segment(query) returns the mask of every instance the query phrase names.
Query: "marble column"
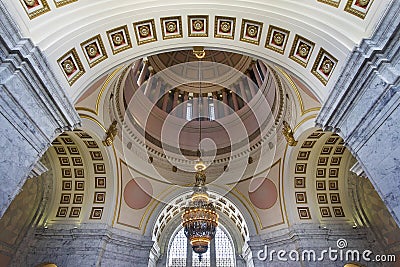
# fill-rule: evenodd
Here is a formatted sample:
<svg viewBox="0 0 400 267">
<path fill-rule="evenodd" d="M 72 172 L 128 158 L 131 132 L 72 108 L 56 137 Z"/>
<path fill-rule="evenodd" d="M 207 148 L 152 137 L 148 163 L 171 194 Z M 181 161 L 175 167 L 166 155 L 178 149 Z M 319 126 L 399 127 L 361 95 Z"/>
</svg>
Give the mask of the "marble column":
<svg viewBox="0 0 400 267">
<path fill-rule="evenodd" d="M 207 118 L 209 118 L 209 100 L 207 96 L 203 94 L 202 95 L 200 99 L 201 107 L 201 113 L 202 117 Z"/>
<path fill-rule="evenodd" d="M 399 132 L 400 126 L 400 110 L 399 106 L 400 100 L 400 25 L 400 1 L 393 1 L 370 39 L 363 40 L 354 50 L 345 65 L 343 72 L 322 108 L 316 121 L 317 125 L 325 130 L 337 132 L 345 141 L 346 145 L 357 159 L 396 222 L 400 227 L 400 136 Z"/>
<path fill-rule="evenodd" d="M 231 95 L 232 95 L 232 99 L 235 112 L 236 111 L 240 110 L 239 109 L 239 107 L 236 93 L 232 92 Z"/>
<path fill-rule="evenodd" d="M 227 93 L 225 89 L 222 89 L 222 97 L 224 105 L 224 116 L 226 116 L 230 114 L 230 111 L 228 101 Z"/>
<path fill-rule="evenodd" d="M 162 87 L 161 81 L 157 80 L 156 79 L 155 84 L 156 84 L 154 89 L 151 90 L 151 92 L 148 97 L 150 101 L 154 104 L 156 104 L 159 99 L 159 96 L 161 92 L 161 85 Z"/>
<path fill-rule="evenodd" d="M 240 93 L 245 105 L 247 105 L 248 101 L 248 99 L 250 99 L 252 98 L 248 98 L 247 94 L 246 93 L 246 89 L 244 85 L 243 79 L 241 78 L 240 77 L 238 85 L 239 84 Z"/>
<path fill-rule="evenodd" d="M 257 82 L 258 87 L 261 88 L 263 82 L 262 81 L 261 76 L 256 65 L 256 62 L 255 62 L 253 63 L 252 64 L 252 69 Z"/>
<path fill-rule="evenodd" d="M 149 72 L 149 78 L 147 79 L 144 91 L 144 96 L 145 94 L 148 98 L 150 94 L 150 92 L 152 89 L 152 77 L 154 73 L 154 71 L 153 67 L 149 66 L 148 68 Z"/>
<path fill-rule="evenodd" d="M 146 76 L 149 70 L 148 69 L 149 64 L 147 59 L 145 60 L 143 60 L 143 62 L 142 69 L 141 69 L 139 77 L 137 82 L 138 86 L 141 86 L 142 85 L 146 78 Z"/>
<path fill-rule="evenodd" d="M 135 61 L 131 71 L 133 75 L 133 76 L 136 80 L 135 80 L 137 84 L 137 78 L 138 80 L 139 74 L 140 74 L 139 69 L 142 63 L 142 59 L 139 59 Z"/>
<path fill-rule="evenodd" d="M 267 76 L 268 72 L 268 71 L 263 61 L 259 60 L 258 61 L 259 64 L 264 77 Z M 265 78 L 264 79 L 265 81 Z"/>
<path fill-rule="evenodd" d="M 48 148 L 56 136 L 66 130 L 71 130 L 80 125 L 80 119 L 64 89 L 58 82 L 51 68 L 42 52 L 34 45 L 30 39 L 22 37 L 17 25 L 2 2 L 0 2 L 0 102 L 0 151 L 0 175 L 2 182 L 0 189 L 0 219 L 11 202 L 21 189 L 31 171 L 35 167 L 36 163 Z M 39 172 L 45 169 L 39 168 Z"/>
<path fill-rule="evenodd" d="M 151 101 L 155 104 L 162 98 L 166 90 L 166 86 L 162 80 L 158 79 L 157 80 L 157 84 L 154 99 Z"/>
<path fill-rule="evenodd" d="M 167 90 L 163 97 L 162 111 L 163 109 L 166 113 L 167 112 L 167 108 L 169 99 L 169 93 Z"/>
<path fill-rule="evenodd" d="M 200 116 L 201 118 L 201 111 L 199 105 L 199 96 L 200 98 L 199 94 L 197 94 L 195 93 L 193 97 L 193 102 L 192 100 L 193 106 L 193 114 L 192 118 L 198 118 Z"/>
<path fill-rule="evenodd" d="M 173 97 L 172 106 L 172 110 L 174 110 L 173 114 L 176 115 L 179 113 L 176 108 L 178 106 L 179 94 L 179 90 L 177 89 L 175 89 Z"/>
<path fill-rule="evenodd" d="M 215 119 L 219 119 L 220 118 L 218 105 L 219 105 L 217 97 L 217 93 L 215 92 L 213 92 L 212 95 L 212 102 L 214 106 Z"/>
<path fill-rule="evenodd" d="M 183 94 L 183 103 L 182 118 L 186 119 L 187 115 L 187 111 L 188 97 L 189 97 L 188 92 L 184 91 Z"/>
<path fill-rule="evenodd" d="M 252 80 L 250 76 L 250 74 L 248 70 L 245 74 L 249 78 L 245 79 L 245 86 L 247 85 L 250 90 L 250 96 L 249 100 L 250 99 L 254 96 L 255 96 L 259 88 L 257 87 L 256 86 L 256 85 Z"/>
</svg>

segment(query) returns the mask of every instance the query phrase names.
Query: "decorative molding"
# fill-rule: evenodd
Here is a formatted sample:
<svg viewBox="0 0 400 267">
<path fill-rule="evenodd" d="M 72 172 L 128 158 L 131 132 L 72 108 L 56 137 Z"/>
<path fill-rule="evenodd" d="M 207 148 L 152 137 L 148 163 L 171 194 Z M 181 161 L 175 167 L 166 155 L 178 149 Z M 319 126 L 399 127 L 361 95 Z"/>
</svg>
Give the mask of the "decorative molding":
<svg viewBox="0 0 400 267">
<path fill-rule="evenodd" d="M 236 18 L 232 17 L 215 16 L 214 35 L 215 38 L 221 38 L 234 39 L 235 30 L 236 24 Z"/>
<path fill-rule="evenodd" d="M 160 18 L 160 22 L 162 31 L 162 35 L 164 40 L 176 38 L 181 38 L 183 37 L 182 26 L 182 20 L 181 16 L 175 16 L 173 17 L 164 17 Z"/>
<path fill-rule="evenodd" d="M 189 37 L 208 37 L 209 20 L 209 16 L 207 15 L 189 15 L 187 19 L 188 19 L 188 33 Z"/>
<path fill-rule="evenodd" d="M 290 53 L 289 58 L 293 60 L 303 66 L 304 67 L 306 68 L 312 53 L 315 46 L 315 43 L 297 34 L 296 33 Z"/>
<path fill-rule="evenodd" d="M 74 2 L 76 2 L 79 0 L 53 0 L 57 8 L 61 7 Z"/>
<path fill-rule="evenodd" d="M 107 31 L 106 33 L 112 50 L 114 55 L 126 50 L 132 48 L 131 38 L 130 37 L 127 25 L 124 25 Z"/>
<path fill-rule="evenodd" d="M 342 0 L 316 0 L 319 2 L 327 4 L 332 6 L 338 8 L 341 1 Z"/>
<path fill-rule="evenodd" d="M 44 173 L 48 171 L 48 169 L 44 164 L 39 161 L 34 165 L 34 167 L 33 168 L 28 175 L 28 178 L 32 178 L 37 177 Z"/>
<path fill-rule="evenodd" d="M 85 70 L 82 64 L 75 48 L 73 48 L 58 59 L 57 62 L 63 73 L 65 77 L 70 85 L 71 87 L 85 72 Z"/>
<path fill-rule="evenodd" d="M 338 62 L 337 59 L 327 52 L 322 48 L 321 47 L 319 52 L 312 68 L 312 73 L 325 85 L 327 84 Z"/>
<path fill-rule="evenodd" d="M 286 47 L 287 42 L 289 38 L 290 32 L 291 31 L 276 26 L 270 25 L 268 31 L 265 47 L 281 54 L 284 54 Z"/>
<path fill-rule="evenodd" d="M 242 19 L 241 27 L 240 40 L 244 42 L 247 42 L 252 44 L 259 45 L 262 32 L 263 24 L 262 22 L 255 21 L 246 19 Z"/>
<path fill-rule="evenodd" d="M 134 33 L 138 45 L 154 42 L 163 41 L 175 38 L 183 38 L 184 29 L 181 16 L 170 16 L 157 19 L 149 19 L 133 23 Z M 276 52 L 282 55 L 286 53 L 290 32 L 289 30 L 273 25 L 269 25 L 265 43 L 265 48 Z M 128 49 L 132 48 L 130 28 L 129 30 L 126 24 L 122 26 L 106 31 L 109 45 L 114 55 Z M 320 54 L 315 62 L 312 72 L 314 76 L 326 85 L 332 75 L 337 62 L 336 58 L 321 48 Z M 289 59 L 290 58 L 304 67 L 306 67 L 314 49 L 315 43 L 297 34 L 296 35 L 290 51 Z M 242 18 L 240 28 L 240 41 L 256 45 L 260 45 L 261 36 L 264 23 L 259 21 L 255 21 Z M 214 16 L 214 32 L 213 37 L 233 40 L 237 31 L 236 22 L 237 18 L 225 16 Z M 208 15 L 187 15 L 187 26 L 188 37 L 210 37 L 209 32 L 210 21 Z M 67 68 L 60 66 L 71 87 L 79 77 L 85 74 L 84 67 L 78 66 L 79 58 L 72 48 L 68 64 L 63 63 Z M 97 64 L 107 59 L 106 48 L 105 50 L 99 32 L 97 40 L 91 45 L 94 45 L 91 50 L 94 54 L 89 56 L 89 50 L 82 47 L 85 56 L 91 68 Z M 155 22 L 161 29 L 162 39 L 158 41 Z M 82 45 L 89 45 L 86 40 Z M 97 55 L 95 51 L 101 51 Z"/>
<path fill-rule="evenodd" d="M 307 193 L 305 192 L 295 192 L 296 204 L 307 204 Z"/>
<path fill-rule="evenodd" d="M 295 177 L 294 184 L 295 182 L 294 187 L 297 188 L 305 188 L 306 186 L 305 179 L 307 178 L 303 177 Z"/>
<path fill-rule="evenodd" d="M 368 178 L 361 165 L 358 161 L 350 168 L 350 171 L 354 173 L 358 176 L 366 178 Z"/>
<path fill-rule="evenodd" d="M 347 0 L 347 2 L 344 10 L 349 13 L 361 18 L 362 19 L 364 19 L 368 12 L 373 2 L 373 0 Z"/>
<path fill-rule="evenodd" d="M 330 207 L 319 207 L 322 218 L 332 217 L 330 209 Z"/>
<path fill-rule="evenodd" d="M 106 202 L 106 185 L 107 167 L 104 161 L 103 154 L 96 142 L 89 134 L 80 130 L 62 134 L 54 140 L 53 145 L 54 151 L 53 155 L 59 158 L 59 165 L 56 169 L 61 170 L 61 190 L 57 191 L 56 198 L 60 197 L 58 212 L 55 216 L 62 217 L 66 220 L 77 218 L 85 219 L 81 217 L 81 210 L 87 210 L 93 207 L 95 203 L 97 207 L 100 205 L 104 207 Z M 75 139 L 81 139 L 80 141 L 91 143 L 91 147 L 86 149 L 80 154 L 78 145 L 82 143 Z M 91 204 L 86 193 L 94 187 L 93 198 L 93 203 Z M 93 218 L 96 219 L 101 219 L 103 212 L 96 211 Z M 97 173 L 101 173 L 105 177 L 97 177 Z M 61 164 L 68 165 L 68 167 L 61 168 Z M 93 171 L 87 169 L 93 166 Z M 92 174 L 86 177 L 85 174 Z M 97 190 L 101 187 L 101 191 Z"/>
<path fill-rule="evenodd" d="M 101 207 L 93 207 L 90 214 L 90 219 L 99 220 L 102 218 L 103 210 L 105 208 Z"/>
<path fill-rule="evenodd" d="M 62 193 L 61 196 L 60 204 L 70 204 L 71 200 L 71 193 Z"/>
<path fill-rule="evenodd" d="M 323 180 L 317 180 L 316 183 L 316 190 L 317 190 L 321 191 L 326 190 L 326 182 Z"/>
<path fill-rule="evenodd" d="M 100 34 L 97 35 L 85 41 L 80 44 L 87 61 L 90 67 L 91 68 L 107 58 L 107 54 L 101 38 Z"/>
<path fill-rule="evenodd" d="M 300 220 L 307 220 L 311 219 L 311 216 L 310 211 L 308 207 L 297 207 L 298 213 Z"/>
<path fill-rule="evenodd" d="M 57 212 L 56 217 L 66 217 L 68 213 L 69 208 L 67 207 L 59 207 Z"/>
<path fill-rule="evenodd" d="M 332 210 L 333 208 L 333 212 L 335 216 L 336 217 L 345 217 L 345 215 L 344 211 L 342 207 L 333 207 Z"/>
<path fill-rule="evenodd" d="M 33 20 L 32 19 L 37 17 L 45 13 L 50 11 L 50 8 L 46 0 L 20 0 L 20 2 L 22 5 L 29 18 L 29 19 Z"/>
<path fill-rule="evenodd" d="M 140 45 L 148 43 L 157 41 L 157 39 L 155 25 L 154 19 L 148 19 L 150 20 L 146 20 L 133 23 L 133 25 L 137 42 L 138 45 Z"/>
<path fill-rule="evenodd" d="M 317 193 L 317 198 L 318 204 L 328 204 L 328 202 L 327 193 Z"/>
</svg>

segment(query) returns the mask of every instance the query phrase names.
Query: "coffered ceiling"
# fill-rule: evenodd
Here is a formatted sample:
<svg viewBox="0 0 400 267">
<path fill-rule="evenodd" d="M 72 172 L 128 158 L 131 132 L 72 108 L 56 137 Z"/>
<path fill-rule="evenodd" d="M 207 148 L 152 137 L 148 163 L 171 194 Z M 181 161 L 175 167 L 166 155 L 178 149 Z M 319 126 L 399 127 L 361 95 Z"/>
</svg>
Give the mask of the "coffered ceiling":
<svg viewBox="0 0 400 267">
<path fill-rule="evenodd" d="M 273 1 L 219 1 L 218 3 L 207 1 L 201 3 L 188 1 L 127 1 L 39 0 L 5 1 L 12 15 L 17 19 L 23 35 L 31 38 L 45 53 L 68 93 L 75 100 L 100 76 L 119 64 L 152 54 L 200 45 L 210 48 L 238 52 L 269 61 L 290 70 L 306 83 L 320 100 L 324 100 L 339 75 L 347 56 L 360 41 L 370 35 L 390 0 L 376 1 L 341 0 Z"/>
</svg>

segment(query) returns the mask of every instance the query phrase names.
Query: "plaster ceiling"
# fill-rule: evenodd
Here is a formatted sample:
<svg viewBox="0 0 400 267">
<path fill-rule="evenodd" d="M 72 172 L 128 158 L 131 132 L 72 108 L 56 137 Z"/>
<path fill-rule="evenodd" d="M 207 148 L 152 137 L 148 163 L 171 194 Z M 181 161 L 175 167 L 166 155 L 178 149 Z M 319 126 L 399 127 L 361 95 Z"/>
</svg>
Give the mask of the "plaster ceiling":
<svg viewBox="0 0 400 267">
<path fill-rule="evenodd" d="M 364 8 L 356 5 L 354 1 L 316 0 L 294 1 L 236 1 L 203 2 L 179 1 L 138 1 L 120 0 L 86 1 L 38 0 L 39 5 L 32 8 L 27 7 L 24 1 L 6 1 L 7 9 L 17 21 L 24 36 L 29 38 L 43 51 L 62 86 L 71 97 L 84 121 L 84 126 L 97 133 L 96 138 L 102 139 L 107 127 L 116 116 L 110 102 L 114 87 L 138 59 L 168 52 L 176 54 L 170 58 L 176 59 L 183 49 L 191 49 L 195 46 L 203 46 L 207 49 L 213 49 L 226 56 L 228 52 L 234 52 L 250 59 L 262 59 L 276 73 L 275 79 L 283 81 L 281 95 L 285 100 L 284 113 L 277 124 L 281 126 L 283 118 L 292 120 L 293 129 L 300 134 L 311 127 L 313 118 L 339 76 L 349 54 L 363 39 L 370 36 L 390 0 L 372 1 Z M 193 177 L 183 171 L 170 168 L 183 162 L 180 158 L 169 161 L 154 149 L 146 150 L 145 146 L 136 146 L 133 140 L 118 137 L 113 148 L 91 149 L 99 154 L 82 155 L 81 160 L 87 160 L 88 170 L 96 175 L 96 166 L 100 166 L 95 155 L 109 155 L 115 156 L 105 170 L 111 174 L 107 184 L 107 198 L 101 196 L 105 184 L 103 178 L 104 170 L 84 187 L 74 185 L 86 192 L 85 197 L 100 202 L 81 207 L 86 210 L 84 220 L 112 220 L 121 228 L 145 233 L 148 220 L 154 220 L 161 208 L 154 199 L 165 200 L 172 185 L 188 185 Z M 326 215 L 315 203 L 304 208 L 305 187 L 297 188 L 284 171 L 285 166 L 293 174 L 305 179 L 297 167 L 327 157 L 317 154 L 304 161 L 288 163 L 286 156 L 295 150 L 288 149 L 282 135 L 277 135 L 277 141 L 270 146 L 268 142 L 262 149 L 247 150 L 258 164 L 251 164 L 244 150 L 229 159 L 220 158 L 208 171 L 210 181 L 215 181 L 213 190 L 232 193 L 235 204 L 248 213 L 248 221 L 253 221 L 259 231 L 285 227 L 290 221 L 310 221 Z M 61 198 L 71 187 L 59 186 L 57 202 L 51 209 L 52 218 L 83 218 L 79 209 L 72 210 L 72 199 Z M 165 19 L 176 22 L 178 31 L 170 33 L 176 38 L 169 38 L 164 26 Z M 63 156 L 61 151 L 51 150 L 55 159 L 62 163 L 77 156 Z M 139 183 L 142 176 L 150 183 L 140 189 L 132 181 Z M 281 46 L 275 37 L 274 31 L 280 32 L 285 41 Z M 83 151 L 90 148 L 83 140 L 76 139 Z M 330 206 L 330 217 L 344 217 Z M 123 34 L 123 44 L 113 39 L 117 33 Z M 223 31 L 222 22 L 229 22 L 231 30 Z M 285 205 L 295 203 L 300 206 L 286 211 Z M 262 198 L 263 190 L 271 193 L 269 198 Z M 195 28 L 198 19 L 202 22 L 204 27 Z M 71 179 L 61 173 L 59 181 Z M 284 182 L 291 190 L 284 195 Z M 74 63 L 71 70 L 67 64 L 67 59 Z M 314 173 L 313 168 L 309 167 L 302 170 Z M 315 184 L 311 183 L 308 187 L 313 193 Z M 92 54 L 91 45 L 96 45 L 96 52 Z M 138 191 L 143 199 L 133 196 Z M 42 4 L 44 11 L 36 13 Z M 149 156 L 154 156 L 154 161 L 149 162 Z M 58 202 L 67 202 L 60 208 Z M 250 181 L 259 181 L 258 186 Z M 363 15 L 353 11 L 359 9 Z M 92 187 L 88 195 L 88 185 Z"/>
<path fill-rule="evenodd" d="M 29 37 L 43 50 L 70 96 L 75 100 L 101 75 L 118 65 L 145 56 L 161 52 L 191 47 L 197 45 L 229 51 L 234 51 L 272 62 L 290 70 L 306 83 L 320 100 L 325 99 L 340 71 L 333 72 L 325 87 L 312 72 L 313 63 L 317 58 L 321 48 L 328 52 L 337 62 L 336 70 L 341 69 L 349 53 L 362 39 L 370 36 L 390 0 L 371 1 L 365 6 L 358 5 L 356 1 L 338 1 L 334 0 L 326 1 L 309 0 L 305 1 L 219 1 L 218 3 L 207 1 L 201 3 L 188 1 L 83 1 L 48 0 L 38 2 L 44 5 L 44 10 L 27 6 L 24 1 L 6 1 L 10 11 L 17 20 L 24 36 Z M 57 61 L 73 48 L 77 49 L 76 54 L 80 59 L 85 72 L 73 85 L 68 84 Z M 91 67 L 85 60 L 85 54 L 80 46 L 96 34 L 100 35 L 107 57 L 102 63 Z M 107 32 L 122 25 L 126 25 L 134 47 L 116 55 L 108 45 Z M 315 44 L 308 63 L 306 67 L 289 58 L 290 47 L 296 40 L 297 35 Z M 273 26 L 288 32 L 287 47 L 282 54 L 266 48 L 268 31 Z M 159 19 L 173 16 L 181 17 L 182 33 L 180 38 L 166 38 L 162 35 L 163 29 Z M 154 19 L 154 42 L 140 43 L 135 32 L 135 23 Z M 220 17 L 227 17 L 234 21 L 235 29 L 231 38 L 220 38 L 213 33 Z M 206 15 L 207 35 L 190 35 L 190 16 Z M 249 37 L 247 41 L 242 38 L 243 30 L 253 23 L 260 26 L 258 42 Z"/>
</svg>

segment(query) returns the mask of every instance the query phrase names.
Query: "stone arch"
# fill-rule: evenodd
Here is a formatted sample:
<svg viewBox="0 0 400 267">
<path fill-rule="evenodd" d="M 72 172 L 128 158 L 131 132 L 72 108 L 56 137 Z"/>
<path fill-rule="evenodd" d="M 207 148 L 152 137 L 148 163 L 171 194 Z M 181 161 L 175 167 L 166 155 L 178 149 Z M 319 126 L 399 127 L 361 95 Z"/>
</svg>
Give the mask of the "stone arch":
<svg viewBox="0 0 400 267">
<path fill-rule="evenodd" d="M 321 84 L 318 77 L 311 72 L 313 61 L 307 63 L 307 69 L 303 68 L 303 64 L 287 58 L 296 35 L 312 43 L 312 54 L 313 60 L 322 49 L 327 52 L 340 64 L 334 69 L 339 69 L 344 62 L 353 45 L 357 43 L 359 38 L 369 34 L 373 23 L 363 25 L 364 29 L 358 29 L 352 22 L 352 17 L 343 12 L 342 20 L 349 22 L 345 25 L 332 23 L 337 15 L 326 10 L 323 23 L 317 16 L 313 15 L 305 22 L 303 12 L 298 12 L 283 3 L 273 7 L 269 3 L 257 4 L 257 8 L 251 0 L 227 6 L 223 5 L 216 5 L 214 9 L 218 17 L 208 16 L 207 21 L 208 34 L 202 38 L 187 36 L 189 16 L 193 16 L 193 6 L 197 6 L 197 14 L 209 14 L 209 10 L 203 6 L 196 3 L 174 4 L 158 3 L 150 10 L 146 9 L 144 14 L 142 7 L 132 4 L 121 4 L 108 9 L 107 18 L 100 10 L 100 6 L 86 6 L 82 4 L 80 8 L 89 12 L 94 16 L 83 20 L 78 16 L 65 20 L 70 14 L 58 16 L 53 12 L 46 13 L 42 16 L 56 20 L 64 19 L 63 27 L 70 29 L 68 32 L 64 31 L 49 30 L 52 42 L 46 41 L 45 35 L 38 35 L 35 29 L 31 29 L 34 41 L 51 56 L 53 66 L 60 70 L 57 61 L 65 54 L 74 49 L 80 60 L 85 71 L 69 91 L 75 100 L 80 93 L 78 88 L 84 88 L 93 82 L 90 77 L 96 77 L 116 66 L 141 57 L 164 51 L 170 51 L 178 49 L 190 49 L 194 46 L 200 45 L 210 48 L 241 52 L 282 66 L 287 69 L 292 69 L 295 74 L 311 86 L 320 99 L 325 99 L 329 90 L 320 90 Z M 101 36 L 101 44 L 109 49 L 104 49 L 104 54 L 99 63 L 104 68 L 95 68 L 93 62 L 86 62 L 86 56 L 81 47 L 75 45 L 88 41 L 97 34 Z M 115 53 L 112 46 L 109 46 L 107 34 L 126 25 L 130 36 L 131 44 L 134 49 L 129 48 L 120 53 Z M 175 13 L 179 17 L 182 30 L 182 38 L 164 38 L 161 20 Z M 232 39 L 226 38 L 219 38 L 212 33 L 220 16 L 231 18 L 235 23 L 235 31 Z M 277 52 L 272 49 L 268 49 L 267 34 L 275 27 L 283 29 L 288 41 L 283 50 Z M 150 23 L 153 35 L 145 41 L 136 38 L 135 30 L 131 30 L 132 22 L 139 26 L 146 21 Z M 246 29 L 246 23 L 253 23 L 258 29 L 260 38 L 250 39 L 242 36 L 241 31 Z M 284 14 L 285 21 L 275 15 L 276 8 Z M 302 5 L 299 9 L 310 8 L 311 14 L 315 14 L 315 7 L 306 7 Z M 124 8 L 124 14 L 117 17 L 117 12 Z M 83 27 L 90 28 L 86 33 L 79 30 Z M 136 14 L 134 21 L 128 14 Z M 355 38 L 351 35 L 354 31 L 358 33 Z M 378 13 L 382 7 L 375 7 Z M 62 42 L 62 46 L 53 44 Z M 322 81 L 322 87 L 328 81 Z M 336 34 L 326 34 L 331 31 Z M 322 5 L 318 8 L 327 8 Z M 106 23 L 97 23 L 106 20 Z M 334 79 L 339 74 L 334 74 Z M 329 88 L 334 84 L 330 83 Z"/>
<path fill-rule="evenodd" d="M 109 157 L 103 145 L 96 135 L 88 133 L 82 130 L 76 130 L 61 134 L 53 141 L 52 146 L 46 153 L 53 171 L 53 199 L 46 209 L 46 216 L 42 222 L 44 227 L 50 227 L 61 222 L 74 225 L 76 227 L 83 223 L 96 222 L 111 223 L 112 215 L 113 191 L 115 181 L 113 179 Z"/>
<path fill-rule="evenodd" d="M 248 214 L 244 213 L 242 209 L 238 207 L 231 201 L 231 197 L 221 195 L 217 192 L 209 190 L 210 199 L 215 203 L 216 209 L 219 215 L 219 221 L 229 233 L 234 244 L 236 254 L 241 255 L 247 260 L 251 261 L 251 252 L 246 243 L 250 240 L 250 236 L 256 233 L 249 227 L 254 227 L 252 219 L 249 220 Z M 152 229 L 146 229 L 147 233 L 151 234 L 152 238 L 155 243 L 154 247 L 159 251 L 157 257 L 163 256 L 161 260 L 166 260 L 166 254 L 171 237 L 175 234 L 181 223 L 181 216 L 183 209 L 187 204 L 190 198 L 192 192 L 186 192 L 172 198 L 165 202 L 170 204 L 163 204 L 158 210 L 158 212 L 153 212 L 153 218 L 150 219 L 154 225 Z"/>
<path fill-rule="evenodd" d="M 323 227 L 332 223 L 336 223 L 340 222 L 344 224 L 353 225 L 353 219 L 351 213 L 351 208 L 347 199 L 347 179 L 351 175 L 349 171 L 352 157 L 350 151 L 348 151 L 344 145 L 344 141 L 338 135 L 331 132 L 324 132 L 320 129 L 313 128 L 306 131 L 300 136 L 297 146 L 291 149 L 286 159 L 287 163 L 287 168 L 284 177 L 286 206 L 293 206 L 297 207 L 288 213 L 290 224 L 305 223 L 314 223 Z"/>
</svg>

